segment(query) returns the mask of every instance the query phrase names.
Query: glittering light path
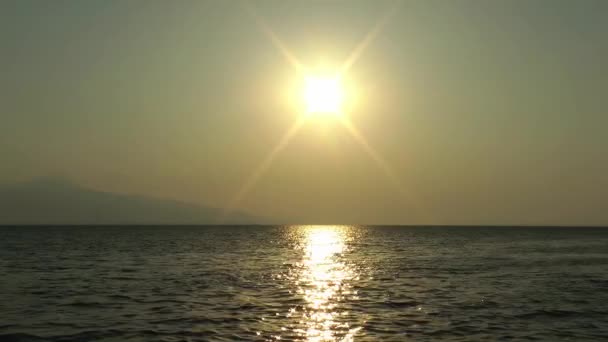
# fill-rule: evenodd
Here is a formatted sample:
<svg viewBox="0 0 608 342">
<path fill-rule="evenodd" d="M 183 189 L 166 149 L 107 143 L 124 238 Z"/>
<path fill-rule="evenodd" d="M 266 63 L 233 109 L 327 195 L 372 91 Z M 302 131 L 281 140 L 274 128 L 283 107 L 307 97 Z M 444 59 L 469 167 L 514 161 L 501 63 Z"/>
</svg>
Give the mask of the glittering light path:
<svg viewBox="0 0 608 342">
<path fill-rule="evenodd" d="M 326 341 L 352 341 L 355 334 L 360 330 L 362 326 L 352 326 L 340 316 L 345 313 L 344 302 L 357 300 L 357 292 L 353 288 L 353 281 L 358 277 L 356 272 L 341 259 L 347 248 L 344 227 L 322 226 L 306 227 L 305 236 L 304 256 L 301 265 L 303 266 L 297 280 L 298 291 L 307 303 L 302 310 L 302 327 L 294 331 L 309 342 Z"/>
</svg>

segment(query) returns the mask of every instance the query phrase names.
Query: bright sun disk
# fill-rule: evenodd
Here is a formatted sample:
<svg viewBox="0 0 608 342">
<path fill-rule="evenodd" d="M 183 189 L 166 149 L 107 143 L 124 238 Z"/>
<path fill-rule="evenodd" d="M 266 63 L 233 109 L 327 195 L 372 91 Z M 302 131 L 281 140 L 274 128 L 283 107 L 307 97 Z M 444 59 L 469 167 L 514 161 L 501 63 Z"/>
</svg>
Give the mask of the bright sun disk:
<svg viewBox="0 0 608 342">
<path fill-rule="evenodd" d="M 304 99 L 308 115 L 309 114 L 317 114 L 326 115 L 330 114 L 337 115 L 342 113 L 342 105 L 344 94 L 342 84 L 340 79 L 336 77 L 307 76 L 305 79 L 304 90 Z"/>
</svg>

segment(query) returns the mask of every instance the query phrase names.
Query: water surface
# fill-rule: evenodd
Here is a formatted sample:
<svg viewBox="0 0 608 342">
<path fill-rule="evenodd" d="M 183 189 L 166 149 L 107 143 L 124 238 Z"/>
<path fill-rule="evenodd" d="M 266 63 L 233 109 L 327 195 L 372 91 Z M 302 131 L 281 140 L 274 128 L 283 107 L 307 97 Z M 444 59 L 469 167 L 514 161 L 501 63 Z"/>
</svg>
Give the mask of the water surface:
<svg viewBox="0 0 608 342">
<path fill-rule="evenodd" d="M 608 228 L 516 228 L 303 226 L 269 227 L 0 227 L 0 340 L 115 341 L 269 341 L 412 341 L 442 340 L 446 341 L 511 339 L 518 340 L 608 340 Z"/>
</svg>

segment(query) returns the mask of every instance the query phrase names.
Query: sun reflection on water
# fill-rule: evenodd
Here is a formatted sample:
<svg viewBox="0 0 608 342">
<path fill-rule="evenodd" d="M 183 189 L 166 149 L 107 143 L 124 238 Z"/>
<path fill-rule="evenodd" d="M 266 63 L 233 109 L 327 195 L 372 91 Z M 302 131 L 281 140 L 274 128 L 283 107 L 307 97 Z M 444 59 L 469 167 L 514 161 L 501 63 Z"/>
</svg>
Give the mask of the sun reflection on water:
<svg viewBox="0 0 608 342">
<path fill-rule="evenodd" d="M 312 226 L 305 228 L 305 242 L 303 247 L 304 253 L 297 281 L 297 292 L 302 295 L 306 302 L 301 317 L 301 329 L 296 329 L 297 333 L 308 341 L 352 341 L 355 334 L 362 327 L 352 327 L 341 317 L 350 314 L 343 305 L 346 300 L 356 299 L 356 291 L 352 291 L 352 280 L 356 278 L 356 273 L 344 260 L 343 254 L 347 251 L 345 231 L 348 227 L 325 226 Z"/>
</svg>

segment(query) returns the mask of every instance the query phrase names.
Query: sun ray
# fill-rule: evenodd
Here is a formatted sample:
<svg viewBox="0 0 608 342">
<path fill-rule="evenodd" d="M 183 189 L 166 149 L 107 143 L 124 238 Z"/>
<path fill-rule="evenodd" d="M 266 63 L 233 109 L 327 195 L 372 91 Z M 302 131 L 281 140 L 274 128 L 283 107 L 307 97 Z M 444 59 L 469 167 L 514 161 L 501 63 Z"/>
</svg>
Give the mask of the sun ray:
<svg viewBox="0 0 608 342">
<path fill-rule="evenodd" d="M 348 117 L 343 117 L 340 121 L 341 123 L 356 141 L 384 173 L 394 185 L 398 193 L 406 199 L 409 203 L 413 205 L 418 214 L 423 215 L 423 219 L 431 218 L 429 214 L 411 192 L 406 189 L 400 179 L 395 173 L 389 164 L 368 142 Z"/>
<path fill-rule="evenodd" d="M 381 31 L 397 10 L 397 8 L 402 2 L 396 2 L 380 19 L 376 24 L 363 38 L 357 45 L 353 50 L 342 66 L 340 73 L 342 74 L 346 73 L 359 58 L 362 54 L 367 48 L 376 38 Z"/>
<path fill-rule="evenodd" d="M 390 179 L 399 190 L 401 193 L 403 188 L 402 183 L 392 170 L 390 166 L 373 147 L 369 144 L 365 138 L 348 118 L 346 116 L 340 121 L 346 129 L 356 141 L 372 159 L 382 170 Z"/>
<path fill-rule="evenodd" d="M 248 11 L 254 19 L 258 26 L 262 31 L 270 40 L 275 47 L 283 56 L 288 62 L 298 73 L 303 74 L 304 72 L 304 66 L 298 60 L 295 56 L 287 47 L 279 37 L 270 27 L 265 21 L 257 12 L 250 2 L 246 7 Z"/>
<path fill-rule="evenodd" d="M 280 152 L 284 149 L 302 126 L 305 119 L 304 117 L 299 117 L 289 130 L 284 134 L 279 142 L 263 160 L 243 184 L 224 211 L 220 221 L 224 221 L 232 211 L 238 206 L 241 201 L 251 190 L 263 175 L 270 167 Z"/>
<path fill-rule="evenodd" d="M 263 160 L 251 175 L 246 180 L 224 211 L 221 221 L 225 220 L 232 210 L 236 208 L 242 200 L 251 190 L 263 175 L 270 167 L 280 152 L 285 149 L 289 142 L 301 127 L 306 119 L 306 116 L 300 116 L 291 128 L 286 132 L 278 143 Z M 340 115 L 340 121 L 353 138 L 379 167 L 395 186 L 396 190 L 412 204 L 419 213 L 423 213 L 422 207 L 418 203 L 405 188 L 386 160 L 371 146 L 347 116 Z M 401 2 L 395 0 L 395 5 L 388 10 L 355 47 L 351 53 L 339 69 L 336 77 L 341 77 L 354 65 L 363 53 L 377 37 L 394 14 Z M 298 74 L 305 76 L 306 68 L 287 47 L 286 45 L 257 12 L 250 2 L 246 7 L 258 26 L 269 39 L 273 45 L 294 69 Z"/>
</svg>

